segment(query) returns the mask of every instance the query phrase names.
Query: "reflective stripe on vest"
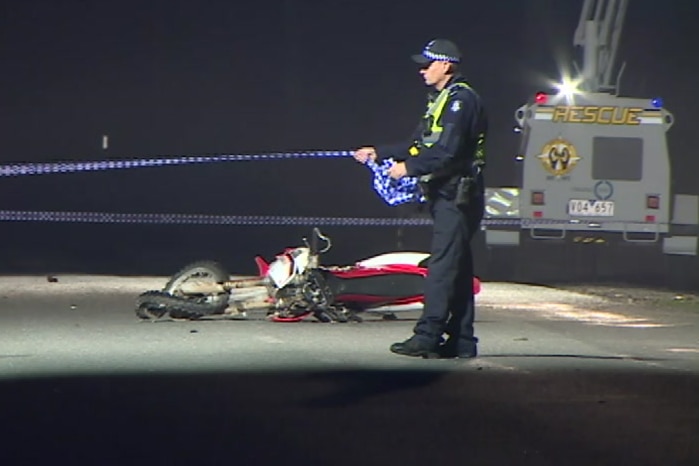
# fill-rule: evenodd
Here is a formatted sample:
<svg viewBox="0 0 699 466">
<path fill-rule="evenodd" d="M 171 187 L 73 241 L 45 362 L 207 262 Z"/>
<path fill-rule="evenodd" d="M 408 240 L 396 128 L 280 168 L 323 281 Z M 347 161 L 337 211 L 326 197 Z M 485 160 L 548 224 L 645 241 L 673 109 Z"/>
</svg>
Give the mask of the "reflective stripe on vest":
<svg viewBox="0 0 699 466">
<path fill-rule="evenodd" d="M 452 91 L 458 88 L 471 89 L 466 83 L 456 82 L 441 91 L 435 100 L 430 106 L 424 116 L 426 123 L 426 127 L 420 142 L 422 146 L 429 147 L 438 141 L 443 131 L 443 127 L 440 122 L 444 107 Z"/>
</svg>

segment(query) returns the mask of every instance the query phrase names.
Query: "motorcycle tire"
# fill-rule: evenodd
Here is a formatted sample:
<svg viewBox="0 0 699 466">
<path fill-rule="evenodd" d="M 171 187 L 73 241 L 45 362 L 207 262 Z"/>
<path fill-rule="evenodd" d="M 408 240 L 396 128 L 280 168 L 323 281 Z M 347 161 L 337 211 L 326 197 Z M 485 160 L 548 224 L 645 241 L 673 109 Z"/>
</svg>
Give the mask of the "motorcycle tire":
<svg viewBox="0 0 699 466">
<path fill-rule="evenodd" d="M 163 292 L 152 290 L 154 291 L 147 291 L 139 295 L 136 300 L 136 305 L 135 312 L 138 317 L 143 320 L 156 320 L 164 316 L 168 311 L 167 307 L 162 303 L 158 302 L 157 299 L 151 301 L 151 295 L 160 294 Z"/>
<path fill-rule="evenodd" d="M 211 304 L 181 297 L 171 295 L 163 291 L 153 290 L 145 292 L 138 296 L 136 304 L 136 313 L 139 318 L 146 320 L 154 320 L 162 317 L 166 314 L 175 319 L 182 319 L 195 320 L 205 316 L 220 312 L 217 308 L 213 308 Z"/>
<path fill-rule="evenodd" d="M 136 315 L 142 319 L 157 319 L 167 314 L 176 319 L 186 319 L 195 320 L 207 315 L 222 314 L 228 306 L 229 297 L 228 293 L 199 295 L 185 295 L 180 292 L 180 288 L 183 283 L 192 278 L 200 279 L 204 278 L 217 283 L 226 282 L 230 276 L 227 270 L 219 263 L 212 261 L 198 261 L 186 266 L 172 276 L 161 291 L 149 291 L 141 294 L 137 300 Z"/>
<path fill-rule="evenodd" d="M 227 308 L 230 295 L 226 293 L 218 294 L 197 296 L 195 297 L 190 296 L 184 297 L 179 291 L 180 285 L 189 279 L 195 277 L 201 278 L 204 277 L 213 282 L 217 283 L 221 283 L 229 280 L 230 276 L 229 272 L 219 263 L 214 261 L 199 261 L 187 265 L 169 279 L 164 288 L 163 291 L 171 295 L 182 298 L 200 305 L 195 307 L 202 310 L 194 314 L 192 318 L 197 318 L 204 315 L 221 314 Z M 170 311 L 170 315 L 175 318 L 182 318 L 171 313 Z"/>
<path fill-rule="evenodd" d="M 197 261 L 186 266 L 172 276 L 166 284 L 163 290 L 170 294 L 177 295 L 179 286 L 188 279 L 200 275 L 208 276 L 210 280 L 218 283 L 228 281 L 230 276 L 228 272 L 220 263 L 213 261 Z"/>
</svg>

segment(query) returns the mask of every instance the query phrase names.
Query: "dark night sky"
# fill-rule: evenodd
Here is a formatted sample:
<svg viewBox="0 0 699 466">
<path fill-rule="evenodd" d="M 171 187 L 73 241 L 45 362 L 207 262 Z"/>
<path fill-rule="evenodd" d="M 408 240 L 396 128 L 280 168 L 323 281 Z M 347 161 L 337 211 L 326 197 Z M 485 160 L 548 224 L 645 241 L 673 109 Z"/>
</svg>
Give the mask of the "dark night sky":
<svg viewBox="0 0 699 466">
<path fill-rule="evenodd" d="M 545 79 L 559 77 L 559 64 L 581 56 L 572 43 L 583 0 L 433 0 L 429 2 L 364 0 L 271 0 L 245 3 L 227 0 L 0 0 L 0 162 L 83 160 L 180 154 L 241 153 L 305 150 L 346 150 L 365 144 L 399 140 L 409 135 L 423 109 L 425 87 L 409 57 L 435 36 L 449 37 L 460 45 L 465 55 L 464 72 L 486 101 L 490 116 L 488 186 L 512 185 L 515 181 L 516 134 L 512 132 L 514 110 L 544 86 Z M 350 160 L 293 160 L 0 178 L 0 209 L 303 216 L 402 216 L 406 213 L 386 206 L 370 188 L 366 169 Z M 250 253 L 268 254 L 306 234 L 307 227 L 138 226 L 3 222 L 0 234 L 12 239 L 0 253 L 0 262 L 9 271 L 55 270 L 169 273 L 186 262 L 208 257 L 231 264 L 251 264 Z M 696 85 L 699 2 L 688 0 L 630 0 L 619 56 L 628 63 L 621 86 L 623 95 L 662 96 L 677 120 L 669 135 L 677 193 L 697 193 L 694 107 L 699 107 Z M 328 260 L 343 262 L 396 247 L 397 232 L 385 229 L 328 227 L 324 230 L 336 239 Z M 426 229 L 415 228 L 405 232 L 406 247 L 425 248 Z M 110 134 L 110 154 L 101 153 L 101 137 Z"/>
<path fill-rule="evenodd" d="M 465 53 L 465 72 L 487 101 L 492 121 L 489 185 L 508 184 L 512 179 L 512 156 L 516 147 L 512 116 L 515 108 L 542 85 L 536 76 L 557 76 L 556 58 L 576 54 L 572 40 L 582 2 L 553 0 L 447 1 L 308 0 L 255 2 L 160 0 L 79 1 L 73 0 L 3 0 L 0 9 L 0 161 L 22 161 L 95 158 L 100 155 L 101 133 L 110 134 L 113 156 L 258 152 L 312 149 L 348 149 L 367 142 L 393 141 L 408 134 L 422 109 L 424 87 L 408 57 L 433 36 L 447 36 L 460 44 Z M 678 120 L 671 133 L 671 149 L 683 172 L 695 152 L 691 140 L 699 98 L 695 89 L 699 2 L 684 0 L 631 0 L 619 57 L 628 62 L 621 88 L 625 94 L 661 95 Z M 430 21 L 429 12 L 440 12 L 441 17 Z"/>
</svg>

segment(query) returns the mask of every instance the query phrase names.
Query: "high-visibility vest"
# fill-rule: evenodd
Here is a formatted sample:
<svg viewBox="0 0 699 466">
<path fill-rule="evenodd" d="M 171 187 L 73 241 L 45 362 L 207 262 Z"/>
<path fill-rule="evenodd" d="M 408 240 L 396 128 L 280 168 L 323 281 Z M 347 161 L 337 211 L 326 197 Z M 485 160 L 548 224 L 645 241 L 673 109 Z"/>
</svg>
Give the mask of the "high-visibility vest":
<svg viewBox="0 0 699 466">
<path fill-rule="evenodd" d="M 441 90 L 437 97 L 429 106 L 423 118 L 425 122 L 423 133 L 420 140 L 415 142 L 409 149 L 410 156 L 418 156 L 421 147 L 430 147 L 438 141 L 444 129 L 441 123 L 441 117 L 448 99 L 453 92 L 459 88 L 466 89 L 472 89 L 468 84 L 461 82 L 456 82 Z M 476 152 L 474 155 L 474 165 L 479 166 L 485 165 L 485 134 L 481 133 L 478 137 Z"/>
<path fill-rule="evenodd" d="M 425 126 L 420 143 L 425 147 L 429 147 L 438 141 L 444 129 L 441 123 L 441 116 L 444 110 L 445 105 L 450 95 L 458 88 L 470 89 L 470 86 L 461 82 L 456 82 L 445 88 L 439 93 L 437 97 L 428 108 L 424 116 Z"/>
</svg>

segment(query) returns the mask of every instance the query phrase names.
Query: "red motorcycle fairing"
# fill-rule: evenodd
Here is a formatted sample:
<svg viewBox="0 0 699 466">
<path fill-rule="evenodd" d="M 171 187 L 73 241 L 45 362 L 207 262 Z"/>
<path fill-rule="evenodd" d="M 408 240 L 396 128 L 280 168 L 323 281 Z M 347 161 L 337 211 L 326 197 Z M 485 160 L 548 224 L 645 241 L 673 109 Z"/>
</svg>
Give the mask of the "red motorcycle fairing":
<svg viewBox="0 0 699 466">
<path fill-rule="evenodd" d="M 409 264 L 391 264 L 375 267 L 366 267 L 358 266 L 342 268 L 331 268 L 327 269 L 330 274 L 337 279 L 346 280 L 357 280 L 372 277 L 388 276 L 392 277 L 416 275 L 422 278 L 426 277 L 427 271 L 426 267 L 421 267 Z M 384 294 L 346 293 L 341 292 L 334 298 L 339 302 L 364 304 L 369 305 L 374 304 L 385 304 L 398 305 L 418 303 L 423 301 L 422 289 L 414 294 L 406 296 L 396 297 L 388 297 Z"/>
<path fill-rule="evenodd" d="M 427 269 L 410 265 L 398 264 L 371 268 L 361 268 L 359 267 L 348 270 L 336 271 L 329 271 L 333 278 L 348 280 L 358 280 L 363 278 L 378 277 L 384 276 L 389 277 L 406 277 L 417 275 L 423 277 L 427 277 Z M 339 302 L 368 304 L 399 305 L 412 304 L 424 301 L 424 295 L 421 289 L 414 294 L 401 296 L 387 296 L 388 293 L 381 294 L 381 293 L 372 294 L 366 293 L 348 293 L 340 291 L 334 298 Z M 481 290 L 481 283 L 478 277 L 473 277 L 473 292 L 476 296 Z"/>
<path fill-rule="evenodd" d="M 358 266 L 346 268 L 340 268 L 336 270 L 331 270 L 334 275 L 340 278 L 355 278 L 389 274 L 400 273 L 416 274 L 426 278 L 427 272 L 427 268 L 408 264 L 390 264 L 376 267 L 364 267 Z"/>
<path fill-rule="evenodd" d="M 335 297 L 336 301 L 343 302 L 368 304 L 398 305 L 402 305 L 418 303 L 423 301 L 423 294 L 387 300 L 385 296 L 377 296 L 358 294 L 341 294 Z"/>
<path fill-rule="evenodd" d="M 364 267 L 358 266 L 333 270 L 331 269 L 333 274 L 339 278 L 356 278 L 373 276 L 391 274 L 416 274 L 426 278 L 428 272 L 428 268 L 407 264 L 389 264 L 376 267 Z M 474 295 L 477 295 L 481 289 L 481 283 L 479 278 L 474 276 L 473 279 L 473 287 Z M 400 303 L 396 302 L 395 304 L 408 304 L 406 303 Z M 422 295 L 419 299 L 422 300 Z M 417 301 L 411 301 L 411 303 Z"/>
<path fill-rule="evenodd" d="M 367 276 L 380 275 L 388 273 L 414 273 L 425 277 L 427 273 L 427 268 L 409 264 L 389 264 L 373 267 L 365 267 L 360 265 L 340 267 L 325 267 L 329 270 L 332 270 L 334 275 L 343 278 L 355 278 Z M 263 257 L 258 255 L 254 258 L 258 271 L 258 276 L 263 277 L 267 275 L 270 265 Z M 291 259 L 288 253 L 294 249 L 289 248 L 280 255 L 286 255 Z"/>
<path fill-rule="evenodd" d="M 383 306 L 407 305 L 420 303 L 424 301 L 422 281 L 427 275 L 428 268 L 411 264 L 389 264 L 368 267 L 356 264 L 352 266 L 336 266 L 320 267 L 334 291 L 334 302 L 352 307 L 379 309 Z M 276 316 L 271 319 L 276 322 L 298 322 L 311 315 L 311 311 L 291 317 L 284 317 Z M 260 277 L 266 275 L 269 269 L 269 264 L 260 256 L 256 256 L 255 260 Z M 480 293 L 481 285 L 479 278 L 473 277 L 474 295 Z M 403 288 L 404 293 L 396 295 L 397 288 Z M 413 280 L 419 276 L 419 283 Z M 394 280 L 399 280 L 399 282 L 389 283 Z M 288 254 L 291 248 L 283 253 Z M 397 286 L 401 281 L 403 286 Z"/>
<path fill-rule="evenodd" d="M 297 315 L 293 317 L 283 317 L 276 315 L 269 319 L 273 322 L 287 323 L 294 322 L 299 322 L 310 316 L 313 312 L 309 311 L 302 314 Z"/>
<path fill-rule="evenodd" d="M 335 277 L 342 278 L 356 278 L 390 274 L 416 274 L 426 278 L 428 271 L 427 267 L 423 267 L 410 264 L 389 264 L 373 267 L 365 267 L 357 265 L 353 266 L 337 267 L 327 267 L 326 270 L 330 270 Z M 254 259 L 258 269 L 258 275 L 262 277 L 268 274 L 270 264 L 261 256 L 256 256 Z M 478 295 L 481 290 L 481 283 L 478 277 L 473 276 L 473 281 L 474 295 Z M 285 253 L 293 249 L 288 249 Z"/>
<path fill-rule="evenodd" d="M 266 276 L 269 270 L 269 263 L 268 263 L 260 256 L 256 256 L 254 259 L 258 269 L 258 274 L 261 278 L 262 277 Z"/>
</svg>

